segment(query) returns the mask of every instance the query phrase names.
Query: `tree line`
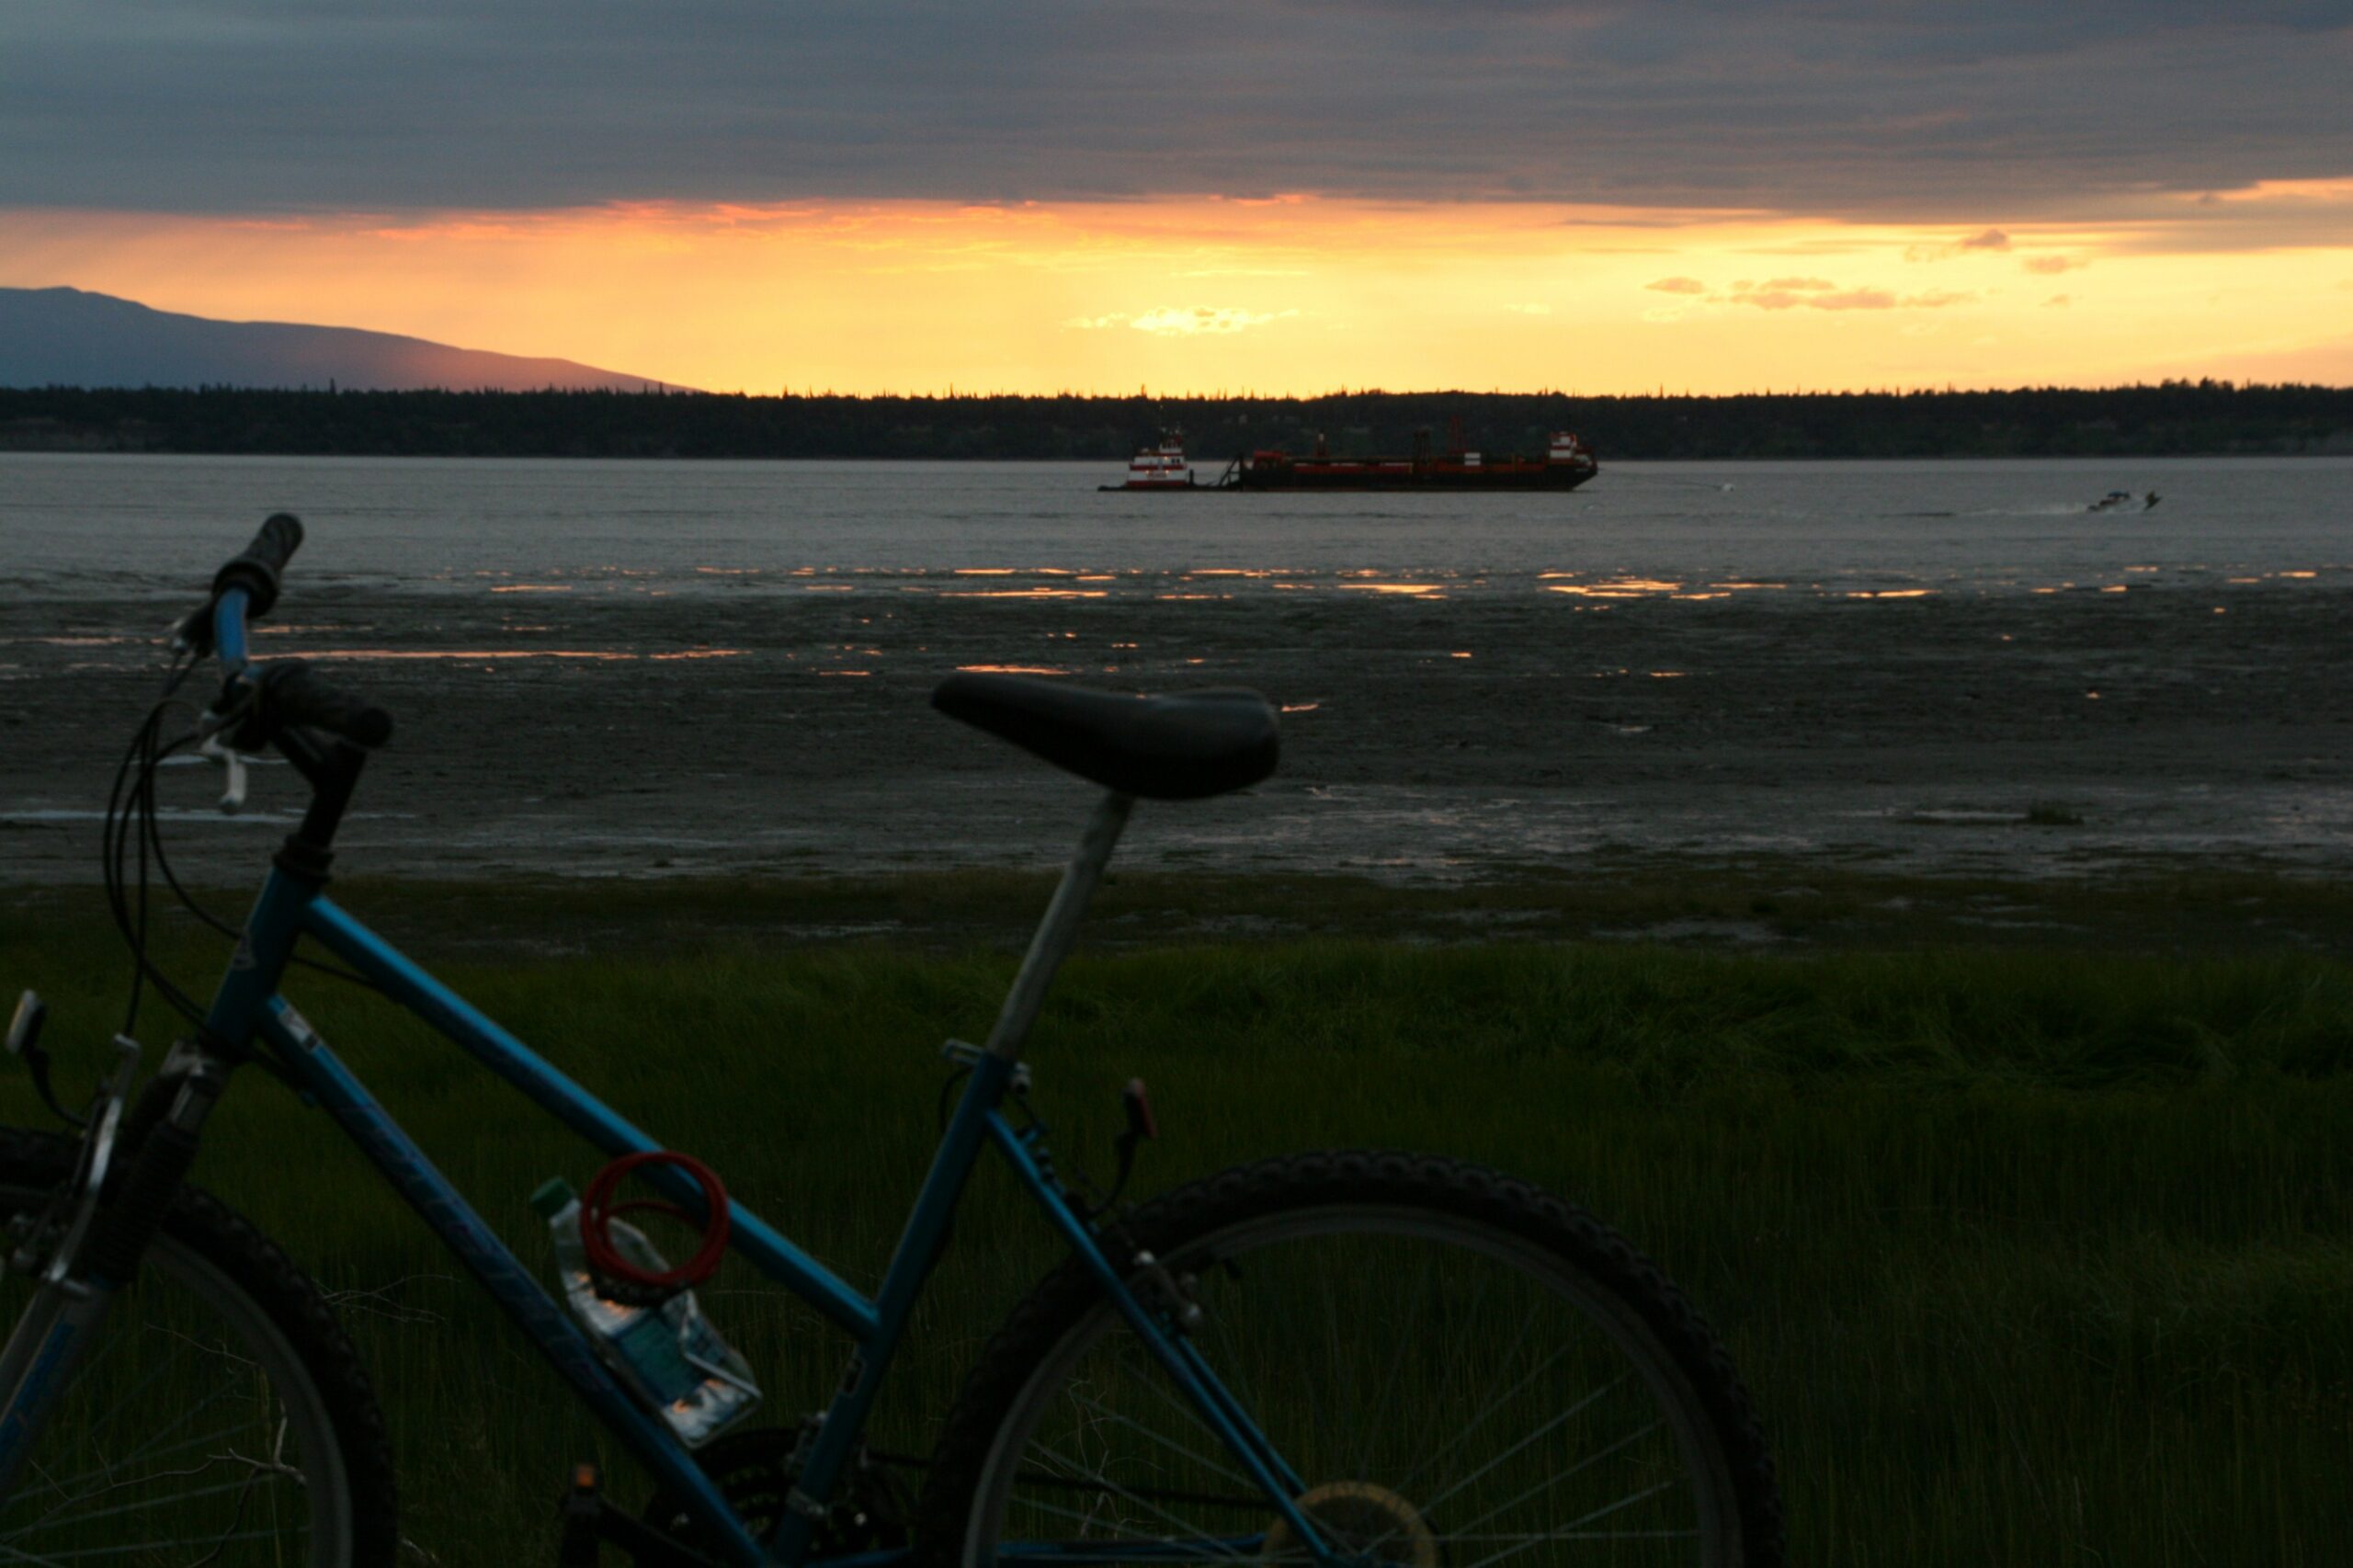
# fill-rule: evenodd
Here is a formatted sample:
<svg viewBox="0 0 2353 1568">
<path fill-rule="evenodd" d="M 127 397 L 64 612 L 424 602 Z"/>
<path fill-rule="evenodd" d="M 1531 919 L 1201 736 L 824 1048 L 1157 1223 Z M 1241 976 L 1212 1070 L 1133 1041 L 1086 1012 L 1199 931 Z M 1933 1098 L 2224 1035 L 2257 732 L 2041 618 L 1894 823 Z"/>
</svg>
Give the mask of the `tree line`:
<svg viewBox="0 0 2353 1568">
<path fill-rule="evenodd" d="M 1180 429 L 1196 465 L 1211 466 L 1259 448 L 1363 455 L 1408 452 L 1424 430 L 1443 449 L 1456 426 L 1473 450 L 1540 453 L 1551 431 L 1575 430 L 1603 460 L 2353 454 L 2353 388 L 2239 384 L 2208 380 L 2110 389 L 1624 396 L 1519 393 L 1345 392 L 1316 397 L 875 396 L 582 392 L 358 392 L 235 389 L 0 389 L 0 449 L 290 455 L 1123 460 L 1165 430 Z"/>
</svg>

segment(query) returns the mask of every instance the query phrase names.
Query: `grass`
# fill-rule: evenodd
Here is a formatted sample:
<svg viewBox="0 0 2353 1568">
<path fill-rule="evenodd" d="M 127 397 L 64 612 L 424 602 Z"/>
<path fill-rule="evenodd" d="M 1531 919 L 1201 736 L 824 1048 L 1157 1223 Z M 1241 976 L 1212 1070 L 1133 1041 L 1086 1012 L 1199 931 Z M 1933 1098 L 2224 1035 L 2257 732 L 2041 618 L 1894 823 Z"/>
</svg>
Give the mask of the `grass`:
<svg viewBox="0 0 2353 1568">
<path fill-rule="evenodd" d="M 1722 1330 L 1768 1418 L 1788 1494 L 1796 1562 L 1824 1564 L 2314 1563 L 2338 1562 L 2353 1414 L 2353 964 L 2283 950 L 2143 954 L 2003 946 L 1754 955 L 1535 941 L 1399 942 L 1342 935 L 1097 950 L 1072 964 L 1029 1051 L 1059 1153 L 1105 1171 L 1121 1080 L 1147 1075 L 1164 1130 L 1138 1180 L 1148 1190 L 1262 1154 L 1322 1144 L 1422 1146 L 1503 1165 L 1590 1205 L 1659 1261 Z M 432 890 L 385 890 L 380 899 L 445 977 L 639 1123 L 712 1161 L 745 1199 L 864 1287 L 876 1281 L 932 1142 L 942 1035 L 984 1033 L 1014 958 L 992 938 L 1034 887 L 901 889 L 957 909 L 946 937 L 781 948 L 744 935 L 780 895 L 711 886 L 633 892 L 598 904 L 545 890 L 488 912 L 495 938 L 449 964 L 431 933 L 474 918 Z M 596 1450 L 551 1376 L 326 1125 L 255 1074 L 215 1119 L 198 1172 L 340 1293 L 397 1432 L 410 1536 L 444 1563 L 541 1560 L 564 1463 Z M 550 1173 L 583 1179 L 596 1164 L 466 1061 L 371 998 L 315 979 L 297 989 L 307 1013 L 529 1261 L 546 1256 L 527 1196 Z M 877 1441 L 918 1450 L 983 1338 L 1053 1252 L 999 1174 L 983 1171 L 904 1360 L 885 1388 Z M 119 1019 L 122 960 L 85 902 L 54 894 L 0 916 L 0 977 L 38 982 L 56 1006 L 51 1038 L 76 1082 Z M 843 1347 L 812 1315 L 731 1270 L 708 1305 L 759 1367 L 779 1421 L 822 1402 Z M 218 950 L 175 928 L 168 945 L 183 973 L 219 964 Z M 576 953 L 531 953 L 533 917 Z M 889 890 L 851 891 L 833 907 L 871 908 Z M 634 926 L 657 938 L 625 953 L 609 937 Z M 13 1082 L 0 1113 L 39 1119 Z M 2245 895 L 2184 891 L 2202 909 Z"/>
<path fill-rule="evenodd" d="M 1494 938 L 1687 942 L 1720 931 L 1781 950 L 1998 946 L 2132 951 L 2353 951 L 2353 887 L 2279 867 L 2251 865 L 2219 871 L 2209 862 L 2155 858 L 2128 873 L 2069 874 L 2063 835 L 2039 861 L 2043 877 L 1910 874 L 1881 865 L 1752 857 L 1733 863 L 1605 853 L 1571 873 L 1405 884 L 1345 875 L 1268 875 L 1115 869 L 1092 907 L 1086 936 L 1091 949 L 1272 937 L 1459 942 Z M 885 939 L 942 951 L 1023 944 L 1053 881 L 1051 873 L 968 869 L 866 877 L 772 876 L 624 881 L 516 878 L 494 882 L 337 881 L 337 897 L 399 940 L 430 945 L 435 954 L 534 958 L 608 951 L 694 951 L 722 938 L 801 944 Z M 86 889 L 28 887 L 6 894 L 20 920 L 74 919 L 90 906 Z M 214 900 L 233 912 L 250 895 L 240 891 Z"/>
</svg>

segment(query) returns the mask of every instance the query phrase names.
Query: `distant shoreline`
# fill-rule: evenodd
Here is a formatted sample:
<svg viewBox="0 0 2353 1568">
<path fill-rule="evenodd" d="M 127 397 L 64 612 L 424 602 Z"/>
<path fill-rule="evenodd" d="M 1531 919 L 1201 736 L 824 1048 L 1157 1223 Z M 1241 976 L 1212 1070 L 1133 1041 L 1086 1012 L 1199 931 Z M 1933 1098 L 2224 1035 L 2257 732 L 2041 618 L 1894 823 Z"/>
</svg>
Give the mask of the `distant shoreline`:
<svg viewBox="0 0 2353 1568">
<path fill-rule="evenodd" d="M 0 388 L 0 451 L 298 456 L 1063 460 L 1120 463 L 1165 428 L 1182 428 L 1197 465 L 1264 448 L 1310 451 L 1320 437 L 1347 456 L 1407 450 L 1424 430 L 1443 449 L 1457 420 L 1466 446 L 1491 453 L 1540 451 L 1551 430 L 1575 429 L 1607 463 L 1621 460 L 2353 456 L 2353 388 L 2237 385 L 2210 381 L 2100 390 L 1585 397 L 1562 393 L 1347 392 L 1313 398 L 1004 396 L 884 397 L 587 392 L 491 392 Z"/>
<path fill-rule="evenodd" d="M 571 452 L 175 452 L 158 448 L 37 448 L 33 445 L 11 445 L 0 437 L 0 460 L 7 457 L 250 457 L 254 460 L 378 460 L 381 461 L 507 461 L 512 464 L 860 464 L 919 466 L 942 463 L 984 470 L 1020 464 L 1063 464 L 1073 469 L 1102 469 L 1102 457 L 762 457 L 758 454 L 713 454 Z M 1620 457 L 1606 466 L 1654 466 L 1657 464 L 1915 464 L 1947 460 L 1950 464 L 2091 464 L 2110 460 L 2177 465 L 2212 460 L 2278 460 L 2284 461 L 2349 461 L 2353 452 L 1908 452 L 1892 457 L 1881 452 L 1802 454 L 1798 457 Z M 1221 470 L 1224 460 L 1198 457 L 1194 465 Z M 1286 494 L 1227 486 L 1233 494 Z M 1544 494 L 1528 490 L 1498 490 L 1499 496 Z M 1347 494 L 1321 490 L 1293 494 Z M 1371 489 L 1357 494 L 1401 494 Z M 1105 494 L 1126 494 L 1113 484 Z M 1589 494 L 1580 490 L 1554 494 Z"/>
</svg>

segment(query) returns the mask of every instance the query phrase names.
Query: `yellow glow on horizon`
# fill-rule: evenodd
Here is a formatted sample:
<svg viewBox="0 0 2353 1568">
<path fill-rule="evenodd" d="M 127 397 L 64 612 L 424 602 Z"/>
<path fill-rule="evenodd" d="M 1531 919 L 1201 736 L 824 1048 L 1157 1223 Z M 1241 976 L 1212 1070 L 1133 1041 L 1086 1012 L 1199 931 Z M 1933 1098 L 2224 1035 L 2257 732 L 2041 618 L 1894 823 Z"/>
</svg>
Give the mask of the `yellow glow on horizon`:
<svg viewBox="0 0 2353 1568">
<path fill-rule="evenodd" d="M 369 327 L 517 355 L 551 356 L 713 392 L 1314 393 L 1347 387 L 1706 392 L 2120 383 L 2179 375 L 2353 381 L 2353 180 L 2273 182 L 2081 222 L 1922 226 L 1852 223 L 1734 210 L 1177 198 L 1120 203 L 982 206 L 916 202 L 640 203 L 553 211 L 222 219 L 42 210 L 0 213 L 0 284 L 78 286 L 201 316 Z"/>
</svg>

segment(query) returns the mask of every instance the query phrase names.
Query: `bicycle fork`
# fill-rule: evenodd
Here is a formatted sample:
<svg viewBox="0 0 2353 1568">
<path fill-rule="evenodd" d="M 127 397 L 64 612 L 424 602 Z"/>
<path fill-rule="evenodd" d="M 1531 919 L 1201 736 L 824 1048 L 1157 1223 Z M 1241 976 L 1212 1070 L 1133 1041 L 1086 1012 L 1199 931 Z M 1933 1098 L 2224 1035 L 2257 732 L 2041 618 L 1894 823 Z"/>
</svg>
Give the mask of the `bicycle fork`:
<svg viewBox="0 0 2353 1568">
<path fill-rule="evenodd" d="M 226 1085 L 227 1066 L 190 1042 L 176 1043 L 125 1118 L 126 1100 L 140 1052 L 136 1043 L 119 1036 L 117 1071 L 94 1104 L 75 1172 L 8 1267 L 39 1267 L 40 1284 L 0 1354 L 0 1504 L 12 1497 L 33 1443 L 98 1332 L 117 1293 L 131 1283 L 194 1158 L 200 1129 Z M 118 1146 L 130 1161 L 118 1181 L 108 1183 Z M 43 1259 L 39 1249 L 53 1236 L 53 1250 Z"/>
</svg>

